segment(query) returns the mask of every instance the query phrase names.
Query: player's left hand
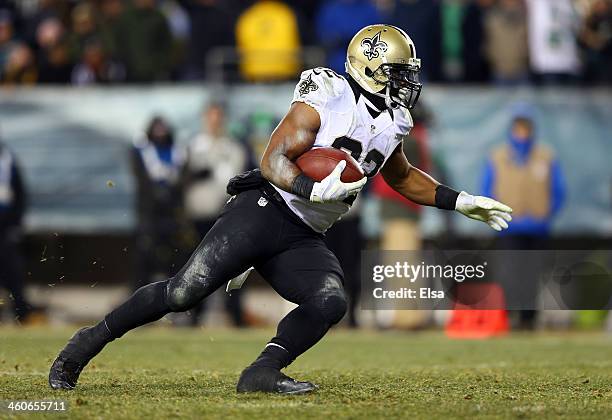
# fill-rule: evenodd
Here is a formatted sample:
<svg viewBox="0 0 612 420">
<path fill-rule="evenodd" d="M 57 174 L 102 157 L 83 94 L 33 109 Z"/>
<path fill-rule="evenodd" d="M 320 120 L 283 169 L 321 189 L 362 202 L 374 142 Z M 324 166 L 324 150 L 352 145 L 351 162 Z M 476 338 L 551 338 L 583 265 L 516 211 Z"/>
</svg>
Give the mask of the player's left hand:
<svg viewBox="0 0 612 420">
<path fill-rule="evenodd" d="M 510 214 L 512 210 L 509 206 L 487 197 L 481 196 L 473 196 L 462 190 L 457 199 L 455 209 L 467 217 L 487 223 L 492 228 L 498 232 L 508 228 L 508 224 L 512 219 Z"/>
</svg>

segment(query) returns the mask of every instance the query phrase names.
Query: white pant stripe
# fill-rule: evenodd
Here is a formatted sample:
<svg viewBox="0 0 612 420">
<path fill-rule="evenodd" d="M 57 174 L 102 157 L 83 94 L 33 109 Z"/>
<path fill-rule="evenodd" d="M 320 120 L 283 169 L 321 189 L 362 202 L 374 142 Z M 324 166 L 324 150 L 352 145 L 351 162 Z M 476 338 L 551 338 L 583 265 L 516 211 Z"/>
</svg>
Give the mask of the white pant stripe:
<svg viewBox="0 0 612 420">
<path fill-rule="evenodd" d="M 280 348 L 286 351 L 287 352 L 288 352 L 287 349 L 286 349 L 280 345 L 271 342 L 269 343 L 265 346 L 267 348 L 269 346 L 275 346 Z"/>
</svg>

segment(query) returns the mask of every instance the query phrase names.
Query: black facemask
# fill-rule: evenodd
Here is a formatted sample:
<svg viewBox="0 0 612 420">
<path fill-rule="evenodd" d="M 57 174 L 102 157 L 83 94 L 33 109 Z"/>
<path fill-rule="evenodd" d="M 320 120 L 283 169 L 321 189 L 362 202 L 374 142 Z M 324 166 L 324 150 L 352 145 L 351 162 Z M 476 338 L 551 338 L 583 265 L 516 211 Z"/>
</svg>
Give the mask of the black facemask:
<svg viewBox="0 0 612 420">
<path fill-rule="evenodd" d="M 413 66 L 398 64 L 383 64 L 374 72 L 368 75 L 380 83 L 386 85 L 385 93 L 380 92 L 376 94 L 385 97 L 387 107 L 394 109 L 401 107 L 411 109 L 415 106 L 421 93 L 422 85 L 419 81 L 419 69 Z"/>
</svg>

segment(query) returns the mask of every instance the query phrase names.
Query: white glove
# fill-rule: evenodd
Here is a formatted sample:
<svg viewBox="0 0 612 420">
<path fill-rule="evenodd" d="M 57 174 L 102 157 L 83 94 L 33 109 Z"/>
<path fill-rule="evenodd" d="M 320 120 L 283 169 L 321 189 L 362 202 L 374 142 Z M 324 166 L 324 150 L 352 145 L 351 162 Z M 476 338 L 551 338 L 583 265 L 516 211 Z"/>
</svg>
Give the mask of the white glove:
<svg viewBox="0 0 612 420">
<path fill-rule="evenodd" d="M 462 190 L 457 199 L 455 209 L 467 217 L 487 223 L 492 228 L 497 231 L 501 231 L 508 228 L 508 224 L 512 219 L 511 215 L 512 209 L 504 204 L 490 198 L 482 196 L 473 196 Z"/>
<path fill-rule="evenodd" d="M 310 201 L 320 203 L 337 201 L 341 201 L 352 195 L 356 195 L 362 188 L 367 181 L 367 178 L 365 177 L 358 181 L 350 183 L 345 183 L 341 181 L 341 176 L 342 172 L 346 166 L 346 161 L 343 160 L 339 162 L 333 171 L 325 178 L 321 181 L 314 184 L 310 197 Z"/>
</svg>

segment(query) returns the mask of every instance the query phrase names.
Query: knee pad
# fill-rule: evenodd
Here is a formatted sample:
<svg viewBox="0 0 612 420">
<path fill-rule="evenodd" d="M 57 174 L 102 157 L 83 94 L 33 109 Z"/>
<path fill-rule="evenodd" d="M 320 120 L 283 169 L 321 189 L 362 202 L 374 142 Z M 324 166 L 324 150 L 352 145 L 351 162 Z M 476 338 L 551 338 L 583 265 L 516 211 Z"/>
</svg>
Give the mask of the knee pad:
<svg viewBox="0 0 612 420">
<path fill-rule="evenodd" d="M 180 274 L 168 281 L 166 292 L 166 303 L 172 312 L 181 312 L 189 310 L 193 307 L 202 299 L 199 287 L 188 279 L 183 275 Z"/>
<path fill-rule="evenodd" d="M 331 325 L 338 323 L 345 315 L 348 306 L 346 294 L 343 288 L 341 278 L 334 274 L 329 274 L 325 280 L 321 288 L 309 301 L 317 310 L 324 319 Z"/>
<path fill-rule="evenodd" d="M 223 284 L 220 278 L 214 276 L 213 271 L 202 258 L 193 258 L 181 269 L 177 275 L 169 280 L 166 293 L 168 306 L 174 312 L 181 312 L 191 309 L 203 299 L 213 293 L 217 288 Z"/>
</svg>

